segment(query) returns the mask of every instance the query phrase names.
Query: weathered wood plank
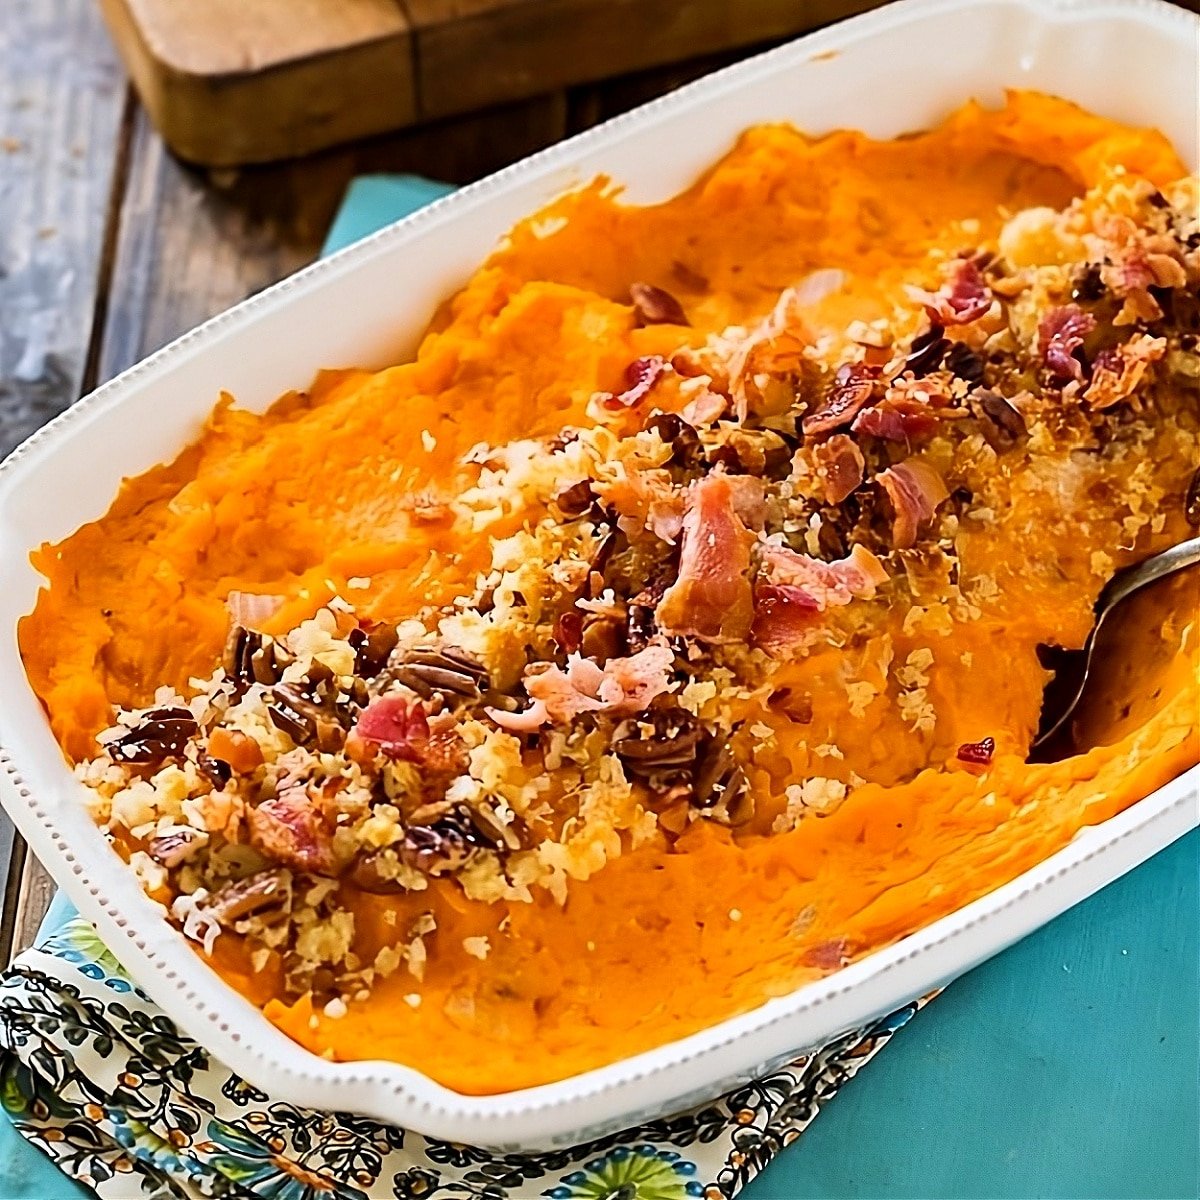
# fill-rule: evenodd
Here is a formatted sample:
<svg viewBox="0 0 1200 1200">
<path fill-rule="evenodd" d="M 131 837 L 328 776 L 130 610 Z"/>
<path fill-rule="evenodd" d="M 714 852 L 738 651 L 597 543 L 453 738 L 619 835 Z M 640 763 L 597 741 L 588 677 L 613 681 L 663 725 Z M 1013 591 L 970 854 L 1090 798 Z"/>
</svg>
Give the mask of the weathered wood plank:
<svg viewBox="0 0 1200 1200">
<path fill-rule="evenodd" d="M 205 0 L 200 4 L 166 0 L 101 0 L 101 5 L 141 98 L 175 151 L 191 161 L 220 165 L 281 159 L 413 123 L 417 116 L 413 45 L 403 7 L 395 0 Z"/>
<path fill-rule="evenodd" d="M 296 270 L 316 257 L 348 182 L 358 173 L 410 171 L 463 183 L 561 138 L 566 128 L 565 98 L 556 95 L 471 118 L 387 136 L 299 161 L 212 174 L 197 172 L 173 159 L 143 113 L 137 115 L 128 185 L 121 215 L 108 318 L 100 360 L 100 378 L 111 377 L 201 321 Z"/>
<path fill-rule="evenodd" d="M 514 99 L 789 36 L 878 5 L 878 0 L 433 0 L 406 0 L 417 44 L 417 90 L 419 111 L 425 117 L 470 111 Z"/>
<path fill-rule="evenodd" d="M 91 384 L 89 347 L 97 298 L 104 292 L 109 199 L 119 187 L 119 148 L 127 109 L 127 87 L 92 0 L 10 0 L 0 8 L 0 457 L 71 403 Z M 43 868 L 31 857 L 4 814 L 0 813 L 0 880 L 7 881 L 0 930 L 0 964 L 31 940 L 53 888 Z"/>
<path fill-rule="evenodd" d="M 76 399 L 80 393 L 100 269 L 105 223 L 126 86 L 91 0 L 11 0 L 0 8 L 0 456 Z"/>
</svg>

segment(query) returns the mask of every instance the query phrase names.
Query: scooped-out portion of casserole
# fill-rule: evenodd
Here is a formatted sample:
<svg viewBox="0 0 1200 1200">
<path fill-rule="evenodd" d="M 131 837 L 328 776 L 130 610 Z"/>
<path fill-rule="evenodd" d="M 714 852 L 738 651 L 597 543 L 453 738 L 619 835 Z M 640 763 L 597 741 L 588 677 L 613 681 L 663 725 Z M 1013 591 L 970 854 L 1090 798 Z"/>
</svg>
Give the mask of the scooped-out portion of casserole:
<svg viewBox="0 0 1200 1200">
<path fill-rule="evenodd" d="M 414 361 L 381 371 L 333 370 L 256 416 L 221 398 L 200 438 L 173 462 L 127 482 L 107 515 L 35 557 L 48 582 L 19 633 L 28 673 L 115 849 L 214 968 L 296 1040 L 331 1059 L 396 1059 L 464 1093 L 501 1092 L 569 1076 L 707 1027 L 888 944 L 998 887 L 1197 761 L 1196 579 L 1183 576 L 1143 601 L 1078 754 L 1050 765 L 1026 762 L 1046 683 L 1045 647 L 1082 645 L 1099 590 L 1116 569 L 1188 536 L 1200 516 L 1197 481 L 1200 285 L 1197 185 L 1161 134 L 1112 124 L 1053 97 L 1014 92 L 997 112 L 970 103 L 932 131 L 883 142 L 845 131 L 814 139 L 783 125 L 753 128 L 687 192 L 657 207 L 628 207 L 603 179 L 525 221 L 435 317 Z"/>
</svg>

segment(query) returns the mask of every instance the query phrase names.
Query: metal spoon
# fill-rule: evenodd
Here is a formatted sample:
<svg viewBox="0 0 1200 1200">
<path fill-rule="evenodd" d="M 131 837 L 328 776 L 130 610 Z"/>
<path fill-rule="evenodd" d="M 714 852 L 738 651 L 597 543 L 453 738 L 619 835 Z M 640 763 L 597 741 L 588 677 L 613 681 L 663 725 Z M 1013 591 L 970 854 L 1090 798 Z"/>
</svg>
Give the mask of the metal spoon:
<svg viewBox="0 0 1200 1200">
<path fill-rule="evenodd" d="M 1062 661 L 1055 678 L 1046 688 L 1039 731 L 1030 748 L 1030 761 L 1046 761 L 1045 749 L 1054 737 L 1062 731 L 1076 711 L 1087 687 L 1098 634 L 1108 615 L 1132 594 L 1185 568 L 1200 563 L 1200 536 L 1180 543 L 1116 573 L 1101 591 L 1095 606 L 1096 620 L 1082 649 L 1078 651 L 1060 651 Z"/>
</svg>

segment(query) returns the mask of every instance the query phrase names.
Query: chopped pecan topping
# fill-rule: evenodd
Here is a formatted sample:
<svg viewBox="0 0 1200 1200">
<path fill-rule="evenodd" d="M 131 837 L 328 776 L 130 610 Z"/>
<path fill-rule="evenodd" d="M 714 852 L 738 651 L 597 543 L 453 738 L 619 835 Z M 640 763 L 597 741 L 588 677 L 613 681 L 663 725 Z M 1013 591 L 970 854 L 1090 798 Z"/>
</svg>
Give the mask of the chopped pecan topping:
<svg viewBox="0 0 1200 1200">
<path fill-rule="evenodd" d="M 1027 429 L 1025 419 L 1017 408 L 998 392 L 988 389 L 976 389 L 969 397 L 970 405 L 984 423 L 985 433 L 990 432 L 989 442 L 998 446 L 1010 446 L 1026 436 Z"/>
<path fill-rule="evenodd" d="M 1200 526 L 1200 469 L 1196 469 L 1192 476 L 1185 495 L 1184 510 L 1187 521 L 1194 526 Z"/>
<path fill-rule="evenodd" d="M 290 871 L 275 868 L 258 872 L 243 879 L 226 885 L 208 901 L 206 908 L 220 922 L 227 925 L 272 908 L 283 908 L 290 904 L 292 883 Z"/>
<path fill-rule="evenodd" d="M 955 376 L 973 384 L 982 382 L 985 370 L 985 362 L 982 356 L 962 342 L 954 342 L 945 356 L 944 365 Z"/>
<path fill-rule="evenodd" d="M 314 742 L 321 752 L 334 752 L 342 748 L 345 742 L 346 729 L 342 722 L 346 719 L 336 704 L 335 691 L 326 679 L 315 683 L 310 682 L 310 691 L 297 683 L 278 683 L 271 690 L 272 699 L 267 708 L 268 715 L 277 728 L 288 735 L 298 746 Z"/>
<path fill-rule="evenodd" d="M 492 688 L 487 671 L 477 659 L 454 645 L 415 647 L 404 652 L 399 664 L 391 668 L 391 677 L 425 699 L 438 695 L 444 698 L 455 697 L 471 701 L 478 700 Z"/>
<path fill-rule="evenodd" d="M 640 325 L 669 324 L 685 326 L 689 324 L 687 317 L 679 301 L 667 291 L 654 285 L 636 281 L 630 287 L 630 296 Z"/>
<path fill-rule="evenodd" d="M 279 643 L 272 638 L 240 625 L 233 625 L 227 638 L 222 660 L 225 673 L 242 687 L 256 683 L 270 685 L 279 681 L 285 669 L 293 659 L 289 652 Z"/>
<path fill-rule="evenodd" d="M 182 755 L 190 738 L 198 732 L 198 724 L 189 709 L 177 706 L 150 709 L 142 715 L 138 725 L 105 746 L 106 751 L 116 762 L 131 765 L 153 765 L 165 759 Z"/>
<path fill-rule="evenodd" d="M 714 737 L 708 741 L 699 754 L 693 780 L 692 803 L 709 817 L 733 826 L 744 824 L 754 816 L 754 805 L 745 773 L 726 742 Z"/>
<path fill-rule="evenodd" d="M 229 762 L 216 758 L 203 751 L 198 751 L 196 761 L 197 767 L 213 786 L 215 790 L 222 791 L 231 781 L 233 774 L 233 767 Z"/>
<path fill-rule="evenodd" d="M 170 869 L 178 866 L 193 856 L 208 840 L 208 836 L 203 832 L 185 827 L 179 827 L 167 833 L 151 838 L 147 846 L 147 853 L 157 862 Z"/>
<path fill-rule="evenodd" d="M 451 873 L 462 868 L 481 850 L 488 847 L 489 842 L 482 834 L 466 808 L 458 807 L 430 824 L 412 826 L 406 832 L 398 848 L 399 859 L 406 865 L 425 874 L 436 875 Z"/>
<path fill-rule="evenodd" d="M 591 480 L 583 479 L 559 492 L 553 499 L 565 518 L 572 519 L 582 516 L 592 507 L 596 497 L 591 485 Z"/>
<path fill-rule="evenodd" d="M 703 727 L 689 714 L 676 708 L 646 714 L 644 718 L 622 722 L 614 731 L 613 750 L 622 761 L 628 774 L 643 780 L 655 791 L 665 791 L 687 778 L 696 759 L 698 746 L 704 735 Z"/>
<path fill-rule="evenodd" d="M 672 449 L 671 463 L 685 467 L 695 466 L 699 460 L 701 443 L 695 428 L 676 413 L 655 412 L 650 415 L 644 426 L 645 430 L 657 432 L 662 441 L 671 445 Z"/>
<path fill-rule="evenodd" d="M 395 626 L 386 622 L 365 623 L 351 631 L 347 640 L 355 652 L 355 673 L 364 679 L 374 678 L 386 665 L 398 642 L 398 634 Z"/>
<path fill-rule="evenodd" d="M 380 895 L 397 894 L 410 890 L 399 880 L 405 869 L 394 849 L 384 849 L 360 854 L 354 861 L 346 875 L 347 881 L 364 891 Z"/>
<path fill-rule="evenodd" d="M 850 425 L 859 412 L 871 401 L 880 371 L 878 366 L 865 363 L 841 365 L 835 374 L 833 384 L 820 407 L 802 420 L 802 428 L 806 437 L 819 437 Z"/>
<path fill-rule="evenodd" d="M 937 370 L 951 345 L 950 341 L 943 336 L 943 327 L 935 322 L 928 330 L 914 338 L 903 364 L 904 369 L 911 371 L 916 378 L 920 378 Z"/>
</svg>

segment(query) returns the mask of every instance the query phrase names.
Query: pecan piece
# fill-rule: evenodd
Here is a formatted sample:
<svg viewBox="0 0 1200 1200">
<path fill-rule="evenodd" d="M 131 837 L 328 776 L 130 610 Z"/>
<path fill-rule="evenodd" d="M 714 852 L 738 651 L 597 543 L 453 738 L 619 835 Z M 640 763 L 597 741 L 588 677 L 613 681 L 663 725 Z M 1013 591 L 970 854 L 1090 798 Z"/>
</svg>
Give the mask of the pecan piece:
<svg viewBox="0 0 1200 1200">
<path fill-rule="evenodd" d="M 1200 526 L 1200 469 L 1197 469 L 1193 474 L 1186 492 L 1184 508 L 1186 520 L 1193 526 Z"/>
<path fill-rule="evenodd" d="M 470 701 L 478 700 L 491 689 L 490 679 L 484 666 L 474 657 L 454 645 L 415 647 L 405 652 L 399 665 L 391 669 L 391 678 L 427 700 L 440 693 L 444 698 L 454 696 Z"/>
<path fill-rule="evenodd" d="M 807 438 L 826 435 L 850 424 L 857 415 L 872 399 L 880 368 L 866 363 L 843 364 L 835 374 L 833 383 L 820 407 L 802 419 L 802 431 Z"/>
<path fill-rule="evenodd" d="M 218 921 L 227 925 L 246 917 L 274 908 L 283 908 L 291 903 L 291 872 L 279 869 L 267 869 L 225 886 L 210 899 L 206 907 Z"/>
<path fill-rule="evenodd" d="M 347 640 L 355 652 L 355 674 L 365 679 L 373 678 L 383 669 L 398 642 L 398 634 L 395 625 L 382 622 L 358 627 L 351 631 Z"/>
<path fill-rule="evenodd" d="M 179 866 L 208 842 L 208 835 L 200 831 L 183 827 L 151 838 L 147 846 L 147 851 L 152 859 L 169 869 Z"/>
<path fill-rule="evenodd" d="M 692 803 L 709 817 L 732 826 L 743 824 L 754 816 L 754 805 L 744 770 L 735 758 L 727 743 L 717 738 L 711 738 L 699 755 L 694 775 Z"/>
<path fill-rule="evenodd" d="M 690 714 L 675 709 L 648 713 L 644 718 L 623 721 L 614 732 L 613 750 L 620 759 L 629 774 L 644 781 L 652 790 L 664 792 L 687 780 L 696 761 L 698 746 L 705 732 Z"/>
<path fill-rule="evenodd" d="M 233 625 L 226 641 L 222 662 L 225 671 L 239 686 L 247 687 L 254 683 L 270 685 L 278 682 L 287 666 L 295 659 L 276 639 L 239 625 Z"/>
<path fill-rule="evenodd" d="M 1025 437 L 1027 429 L 1024 417 L 1013 404 L 999 393 L 989 389 L 976 389 L 969 397 L 970 406 L 983 421 L 985 435 L 994 448 L 999 449 L 1010 446 Z"/>
<path fill-rule="evenodd" d="M 459 807 L 430 824 L 413 826 L 407 830 L 398 848 L 399 860 L 406 865 L 425 874 L 436 875 L 452 873 L 464 867 L 487 843 L 466 809 Z"/>
<path fill-rule="evenodd" d="M 115 762 L 131 765 L 151 765 L 182 754 L 190 738 L 198 732 L 198 724 L 189 709 L 179 706 L 171 706 L 148 710 L 141 716 L 139 724 L 105 746 L 106 751 Z"/>
<path fill-rule="evenodd" d="M 337 712 L 332 693 L 327 692 L 323 699 L 315 699 L 296 684 L 280 683 L 271 690 L 273 702 L 268 705 L 267 711 L 272 723 L 300 746 L 314 742 L 321 752 L 337 752 L 345 743 L 346 731 Z"/>
<path fill-rule="evenodd" d="M 680 302 L 669 292 L 654 285 L 641 282 L 636 282 L 631 285 L 629 290 L 634 309 L 639 325 L 668 324 L 687 326 L 689 322 Z"/>
<path fill-rule="evenodd" d="M 903 369 L 911 370 L 915 378 L 920 378 L 937 370 L 950 347 L 950 341 L 943 336 L 943 327 L 935 323 L 925 332 L 915 337 L 912 341 L 909 352 L 904 361 Z"/>
<path fill-rule="evenodd" d="M 355 860 L 347 875 L 348 881 L 364 891 L 380 895 L 392 895 L 402 893 L 408 890 L 398 877 L 403 869 L 395 850 L 383 849 L 362 854 Z"/>
</svg>

